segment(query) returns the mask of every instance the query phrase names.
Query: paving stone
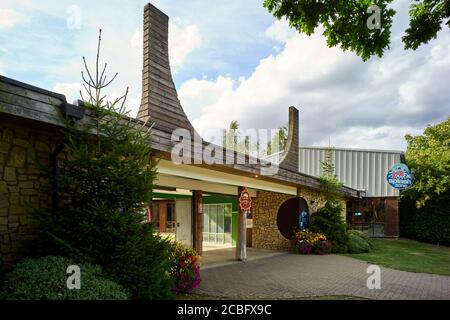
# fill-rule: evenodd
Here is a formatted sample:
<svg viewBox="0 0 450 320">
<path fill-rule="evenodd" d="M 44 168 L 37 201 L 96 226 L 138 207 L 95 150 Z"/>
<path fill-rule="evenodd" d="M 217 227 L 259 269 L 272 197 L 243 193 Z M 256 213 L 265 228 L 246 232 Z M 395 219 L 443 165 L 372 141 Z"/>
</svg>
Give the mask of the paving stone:
<svg viewBox="0 0 450 320">
<path fill-rule="evenodd" d="M 391 299 L 414 300 L 412 299 L 450 300 L 450 276 L 407 272 L 381 267 L 381 290 L 369 290 L 366 285 L 368 276 L 367 271 L 368 263 L 348 257 L 336 255 L 317 256 L 313 255 L 298 255 L 287 253 L 286 254 L 247 262 L 212 268 L 201 271 L 202 283 L 195 293 L 212 296 L 234 298 L 261 299 L 285 299 L 316 296 L 339 295 L 346 295 L 385 300 Z"/>
</svg>

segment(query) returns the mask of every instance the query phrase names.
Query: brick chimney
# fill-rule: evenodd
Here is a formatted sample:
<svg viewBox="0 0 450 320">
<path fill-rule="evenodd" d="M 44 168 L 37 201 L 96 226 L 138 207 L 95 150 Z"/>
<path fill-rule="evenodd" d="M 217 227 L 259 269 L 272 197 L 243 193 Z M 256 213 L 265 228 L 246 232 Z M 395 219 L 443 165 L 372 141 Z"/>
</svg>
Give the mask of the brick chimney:
<svg viewBox="0 0 450 320">
<path fill-rule="evenodd" d="M 195 131 L 192 125 L 188 119 L 180 103 L 176 89 L 173 80 L 169 61 L 168 46 L 169 17 L 151 4 L 149 2 L 144 9 L 144 37 L 143 41 L 144 45 L 142 100 L 138 115 L 138 119 L 155 123 L 155 128 L 171 133 L 176 129 L 181 128 L 189 130 L 194 137 Z"/>
</svg>

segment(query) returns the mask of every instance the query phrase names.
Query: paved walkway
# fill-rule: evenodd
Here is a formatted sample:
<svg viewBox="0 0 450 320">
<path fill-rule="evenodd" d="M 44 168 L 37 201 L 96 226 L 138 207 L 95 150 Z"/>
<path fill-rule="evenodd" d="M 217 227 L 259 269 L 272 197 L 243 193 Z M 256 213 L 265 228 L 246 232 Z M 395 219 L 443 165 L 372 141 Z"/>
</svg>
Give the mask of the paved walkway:
<svg viewBox="0 0 450 320">
<path fill-rule="evenodd" d="M 279 255 L 241 263 L 209 268 L 201 272 L 202 283 L 195 293 L 218 297 L 253 299 L 288 299 L 304 297 L 336 295 L 354 296 L 372 299 L 450 299 L 450 277 L 437 275 L 406 272 L 381 267 L 381 290 L 368 290 L 366 284 L 368 276 L 367 271 L 368 263 L 348 257 L 336 255 L 317 256 L 313 255 L 297 255 L 289 253 L 284 253 Z"/>
<path fill-rule="evenodd" d="M 201 270 L 205 270 L 221 266 L 225 266 L 235 264 L 241 264 L 241 262 L 238 262 L 235 258 L 236 247 L 220 248 L 208 247 L 204 247 L 203 255 L 201 261 Z M 248 262 L 254 261 L 259 259 L 277 256 L 287 254 L 283 252 L 271 250 L 266 250 L 247 248 L 247 254 Z"/>
</svg>

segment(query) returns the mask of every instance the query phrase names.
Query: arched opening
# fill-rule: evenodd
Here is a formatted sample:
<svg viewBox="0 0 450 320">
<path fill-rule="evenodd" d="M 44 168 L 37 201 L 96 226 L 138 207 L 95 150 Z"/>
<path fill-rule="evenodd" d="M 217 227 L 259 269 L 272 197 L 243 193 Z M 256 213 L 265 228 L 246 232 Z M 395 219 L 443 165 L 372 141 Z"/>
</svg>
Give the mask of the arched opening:
<svg viewBox="0 0 450 320">
<path fill-rule="evenodd" d="M 309 224 L 309 218 L 310 214 L 309 210 L 308 205 L 305 199 L 299 197 L 286 200 L 280 207 L 277 214 L 277 225 L 280 232 L 286 239 L 292 239 L 295 229 L 304 229 L 308 228 Z"/>
</svg>

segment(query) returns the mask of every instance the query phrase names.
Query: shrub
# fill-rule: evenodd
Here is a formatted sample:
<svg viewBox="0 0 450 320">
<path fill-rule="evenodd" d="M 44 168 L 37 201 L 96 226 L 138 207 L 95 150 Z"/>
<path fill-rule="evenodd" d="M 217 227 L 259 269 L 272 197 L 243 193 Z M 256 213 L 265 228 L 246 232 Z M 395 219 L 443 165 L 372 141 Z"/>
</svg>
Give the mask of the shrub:
<svg viewBox="0 0 450 320">
<path fill-rule="evenodd" d="M 348 252 L 352 254 L 366 253 L 370 252 L 371 248 L 371 243 L 367 240 L 363 234 L 357 231 L 350 231 L 349 234 L 348 248 Z"/>
<path fill-rule="evenodd" d="M 358 230 L 351 230 L 350 229 L 349 234 L 355 234 L 360 237 L 364 239 L 368 244 L 370 248 L 371 249 L 375 248 L 374 247 L 374 244 L 371 237 L 367 235 L 368 234 L 362 232 Z"/>
<path fill-rule="evenodd" d="M 132 236 L 123 246 L 119 247 L 116 253 L 111 259 L 111 266 L 106 271 L 111 278 L 121 284 L 131 292 L 133 299 L 150 299 L 157 300 L 174 298 L 171 289 L 173 285 L 173 280 L 167 271 L 169 270 L 171 265 L 170 248 L 170 243 L 159 236 L 153 234 L 153 228 L 148 225 L 142 225 L 142 231 Z"/>
<path fill-rule="evenodd" d="M 311 216 L 311 222 L 310 227 L 311 231 L 324 234 L 331 243 L 332 245 L 331 251 L 334 253 L 345 253 L 348 249 L 348 242 L 349 240 L 345 224 L 342 217 L 342 205 L 338 202 L 328 201 L 323 208 L 320 209 Z"/>
<path fill-rule="evenodd" d="M 154 233 L 153 225 L 144 224 L 146 215 L 141 214 L 152 199 L 152 192 L 156 175 L 155 163 L 152 159 L 150 143 L 152 139 L 150 127 L 127 119 L 124 107 L 126 95 L 110 104 L 102 93 L 106 75 L 97 68 L 94 73 L 87 70 L 88 80 L 84 79 L 89 99 L 83 103 L 90 117 L 79 123 L 74 123 L 67 118 L 61 136 L 66 156 L 59 158 L 57 171 L 54 167 L 43 168 L 48 172 L 53 187 L 53 201 L 52 211 L 43 212 L 37 211 L 40 235 L 39 240 L 35 242 L 34 255 L 60 255 L 69 257 L 79 261 L 100 265 L 108 276 L 122 285 L 137 299 L 161 299 L 171 297 L 171 280 L 167 272 L 170 265 L 169 245 Z M 90 78 L 92 74 L 98 75 L 95 79 Z"/>
<path fill-rule="evenodd" d="M 294 236 L 292 241 L 293 243 L 295 252 L 302 254 L 311 254 L 313 253 L 321 255 L 328 253 L 330 253 L 331 249 L 331 242 L 327 240 L 327 238 L 324 234 L 316 233 L 312 232 L 308 230 L 301 231 L 299 230 L 294 231 Z"/>
<path fill-rule="evenodd" d="M 335 167 L 332 160 L 332 149 L 328 148 L 326 154 L 326 158 L 322 165 L 323 174 L 320 178 L 321 184 L 324 191 L 325 205 L 311 216 L 310 230 L 314 232 L 323 233 L 332 244 L 331 251 L 334 253 L 345 253 L 348 249 L 348 236 L 342 214 L 343 210 L 343 198 L 341 193 L 341 189 L 343 185 L 336 177 L 335 172 Z"/>
<path fill-rule="evenodd" d="M 13 271 L 5 276 L 3 292 L 2 298 L 6 299 L 33 300 L 124 300 L 128 298 L 127 294 L 123 288 L 118 284 L 103 277 L 99 266 L 95 266 L 88 264 L 78 264 L 68 258 L 48 256 L 37 259 L 26 258 L 17 264 Z M 70 274 L 67 274 L 67 268 L 72 265 L 79 265 L 81 273 L 81 290 L 69 290 L 66 283 Z"/>
<path fill-rule="evenodd" d="M 441 197 L 430 200 L 422 207 L 418 208 L 415 206 L 416 198 L 412 198 L 405 196 L 401 196 L 400 207 L 400 236 L 414 239 L 419 241 L 442 245 L 450 246 L 450 200 L 450 192 L 448 192 Z"/>
<path fill-rule="evenodd" d="M 175 282 L 173 287 L 173 291 L 179 293 L 189 293 L 197 287 L 198 287 L 201 281 L 199 262 L 200 257 L 194 249 L 185 246 L 175 241 L 172 245 L 171 248 L 172 265 L 170 271 L 171 276 L 173 277 Z"/>
</svg>

